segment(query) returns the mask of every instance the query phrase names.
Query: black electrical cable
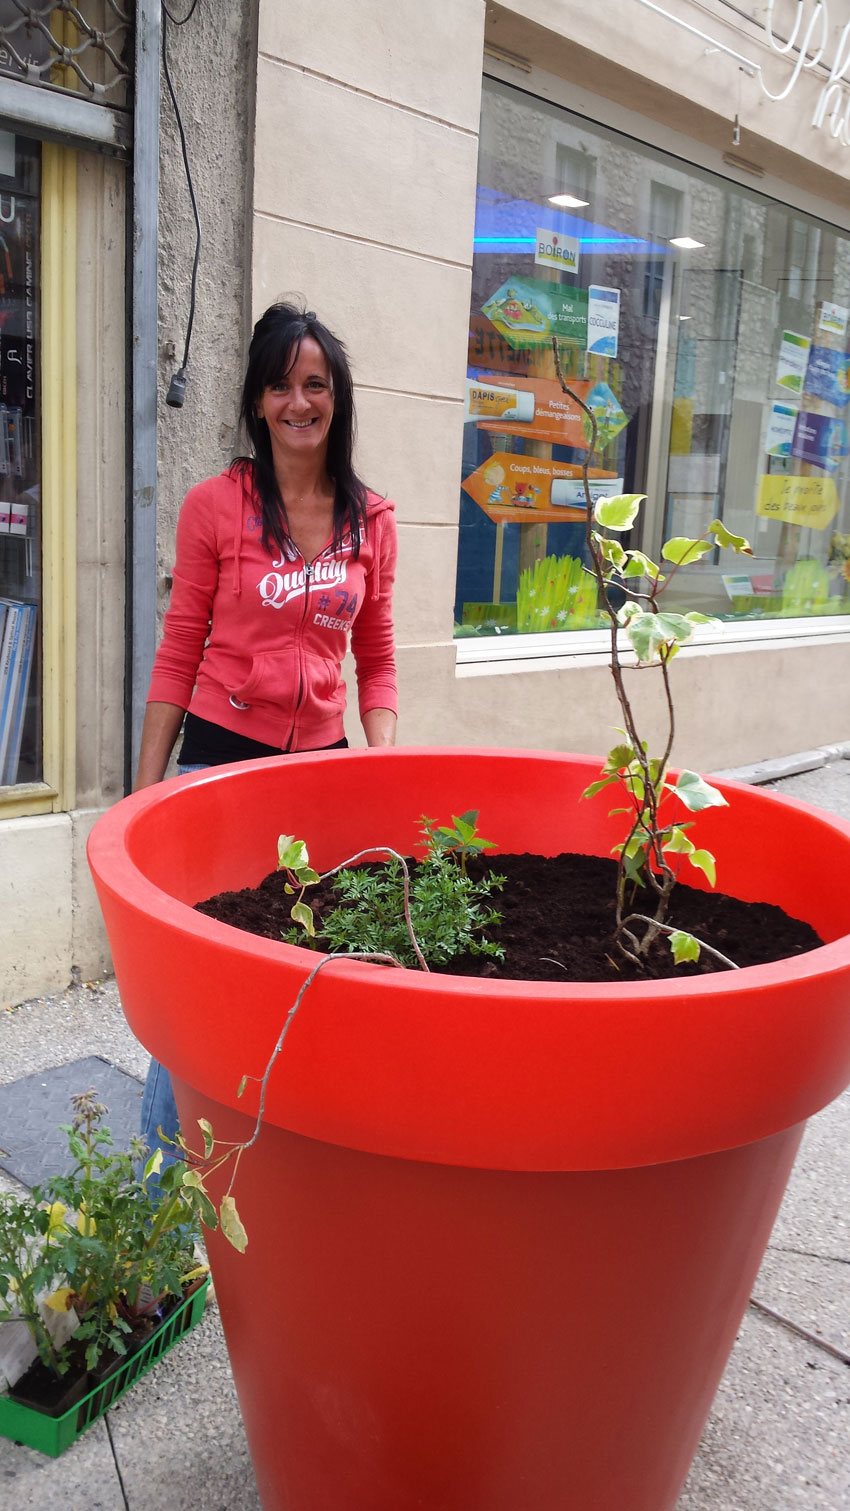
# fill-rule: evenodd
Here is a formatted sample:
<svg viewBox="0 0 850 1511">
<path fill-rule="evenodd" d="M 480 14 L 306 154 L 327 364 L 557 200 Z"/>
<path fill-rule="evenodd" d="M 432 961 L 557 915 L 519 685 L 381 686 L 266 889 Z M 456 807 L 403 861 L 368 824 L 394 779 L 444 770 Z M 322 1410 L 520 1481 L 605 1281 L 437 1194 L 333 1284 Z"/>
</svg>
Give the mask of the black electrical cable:
<svg viewBox="0 0 850 1511">
<path fill-rule="evenodd" d="M 189 10 L 183 18 L 173 16 L 166 3 L 162 0 L 162 54 L 164 75 L 173 109 L 180 139 L 186 177 L 196 228 L 196 244 L 191 281 L 189 314 L 187 324 L 182 364 L 171 380 L 166 398 L 166 403 L 172 407 L 182 407 L 185 399 L 186 375 L 195 312 L 197 279 L 201 248 L 201 225 L 190 165 L 184 127 L 167 59 L 167 21 L 171 20 L 174 25 L 181 26 L 191 19 L 199 0 L 193 0 Z"/>
</svg>

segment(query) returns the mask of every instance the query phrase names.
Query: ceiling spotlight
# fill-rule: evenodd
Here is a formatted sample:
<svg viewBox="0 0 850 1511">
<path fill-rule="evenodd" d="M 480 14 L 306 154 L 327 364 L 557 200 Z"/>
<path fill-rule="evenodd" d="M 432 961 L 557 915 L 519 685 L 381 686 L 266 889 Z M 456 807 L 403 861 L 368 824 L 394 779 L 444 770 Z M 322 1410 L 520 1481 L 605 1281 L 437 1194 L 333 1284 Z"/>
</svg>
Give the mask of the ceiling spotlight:
<svg viewBox="0 0 850 1511">
<path fill-rule="evenodd" d="M 590 203 L 567 193 L 559 193 L 549 197 L 549 203 L 556 206 L 564 208 L 580 208 L 587 207 Z"/>
<path fill-rule="evenodd" d="M 703 248 L 706 244 L 687 236 L 681 236 L 670 238 L 670 244 L 682 249 L 689 250 Z"/>
</svg>

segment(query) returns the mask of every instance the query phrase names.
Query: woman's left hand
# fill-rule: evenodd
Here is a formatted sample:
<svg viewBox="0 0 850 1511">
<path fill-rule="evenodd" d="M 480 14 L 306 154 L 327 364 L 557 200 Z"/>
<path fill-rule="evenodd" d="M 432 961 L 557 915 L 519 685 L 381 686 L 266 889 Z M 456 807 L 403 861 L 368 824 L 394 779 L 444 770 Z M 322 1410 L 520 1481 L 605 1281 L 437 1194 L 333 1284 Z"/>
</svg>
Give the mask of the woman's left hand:
<svg viewBox="0 0 850 1511">
<path fill-rule="evenodd" d="M 369 747 L 393 747 L 395 742 L 397 719 L 396 714 L 389 709 L 375 708 L 363 714 L 362 723 Z"/>
</svg>

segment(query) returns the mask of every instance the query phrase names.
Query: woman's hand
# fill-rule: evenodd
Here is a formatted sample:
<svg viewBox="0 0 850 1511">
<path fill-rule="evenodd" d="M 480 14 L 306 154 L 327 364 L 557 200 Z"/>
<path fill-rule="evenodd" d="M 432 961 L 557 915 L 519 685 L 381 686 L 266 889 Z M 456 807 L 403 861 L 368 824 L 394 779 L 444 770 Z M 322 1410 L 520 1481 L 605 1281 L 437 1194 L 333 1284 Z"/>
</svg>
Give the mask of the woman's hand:
<svg viewBox="0 0 850 1511">
<path fill-rule="evenodd" d="M 375 708 L 363 714 L 361 720 L 369 747 L 393 747 L 395 742 L 397 719 L 396 714 L 389 709 Z"/>
</svg>

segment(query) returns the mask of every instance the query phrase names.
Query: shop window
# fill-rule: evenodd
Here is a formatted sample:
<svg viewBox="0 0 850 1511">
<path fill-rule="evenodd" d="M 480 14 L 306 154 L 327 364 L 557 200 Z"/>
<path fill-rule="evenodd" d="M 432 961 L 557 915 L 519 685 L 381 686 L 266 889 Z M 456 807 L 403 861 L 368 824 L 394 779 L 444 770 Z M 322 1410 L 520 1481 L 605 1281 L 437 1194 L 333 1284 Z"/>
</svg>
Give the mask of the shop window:
<svg viewBox="0 0 850 1511">
<path fill-rule="evenodd" d="M 42 774 L 40 619 L 42 603 L 41 533 L 39 276 L 40 236 L 40 150 L 38 144 L 7 132 L 0 132 L 0 787 L 40 781 Z"/>
<path fill-rule="evenodd" d="M 666 533 L 697 535 L 716 517 L 752 541 L 754 555 L 744 565 L 713 552 L 687 573 L 687 602 L 722 620 L 822 620 L 850 614 L 850 493 L 847 426 L 850 378 L 850 238 L 833 227 L 496 81 L 484 80 L 460 513 L 455 633 L 467 637 L 551 634 L 597 628 L 601 622 L 585 561 L 582 462 L 587 459 L 588 427 L 557 384 L 551 342 L 558 335 L 564 372 L 598 417 L 600 440 L 590 471 L 592 493 L 647 492 L 639 545 L 655 556 Z M 552 203 L 565 187 L 588 206 Z"/>
</svg>

